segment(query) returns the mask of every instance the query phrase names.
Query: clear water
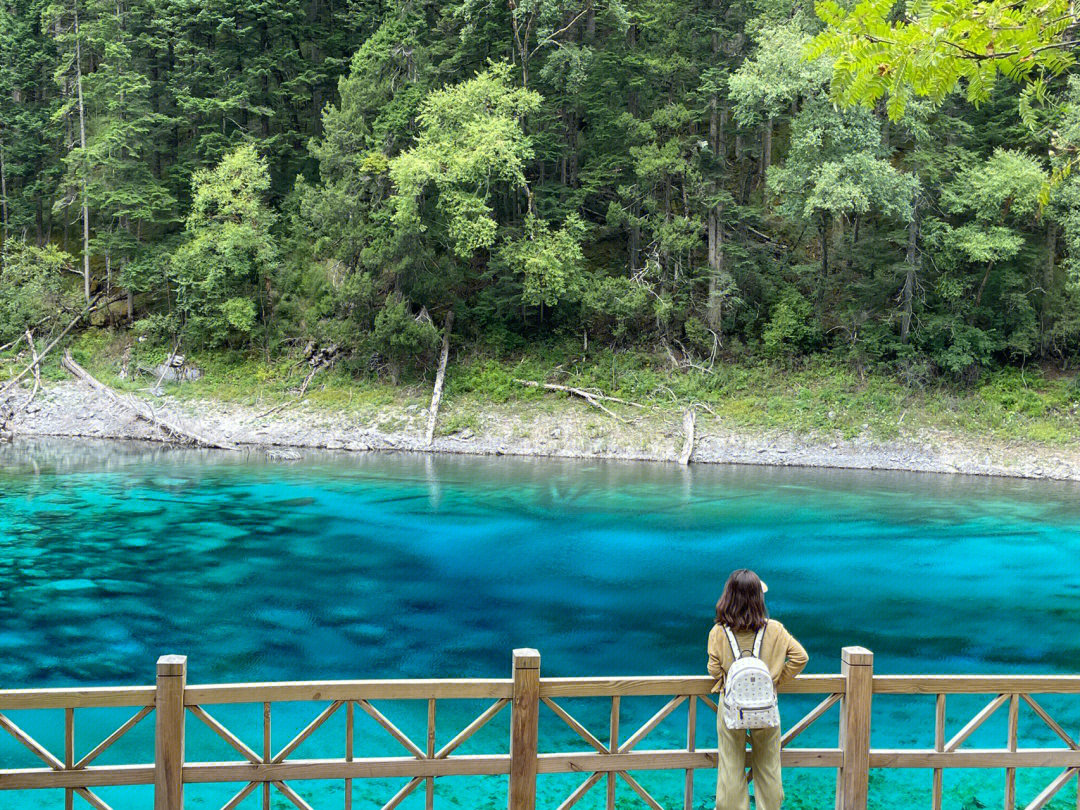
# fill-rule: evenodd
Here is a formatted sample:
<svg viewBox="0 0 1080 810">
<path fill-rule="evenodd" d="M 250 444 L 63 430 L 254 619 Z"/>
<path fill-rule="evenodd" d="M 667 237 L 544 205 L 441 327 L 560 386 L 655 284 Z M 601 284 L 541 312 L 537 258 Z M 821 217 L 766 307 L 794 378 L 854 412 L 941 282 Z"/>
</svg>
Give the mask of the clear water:
<svg viewBox="0 0 1080 810">
<path fill-rule="evenodd" d="M 190 682 L 399 677 L 506 677 L 513 647 L 538 647 L 545 676 L 703 673 L 711 610 L 729 570 L 753 566 L 770 585 L 769 608 L 807 646 L 811 672 L 838 672 L 841 646 L 858 643 L 874 650 L 876 671 L 899 673 L 1043 673 L 1080 671 L 1080 487 L 1064 484 L 894 473 L 616 463 L 380 455 L 312 455 L 299 462 L 131 445 L 27 442 L 0 448 L 0 688 L 151 683 L 158 654 L 187 653 Z M 875 701 L 874 746 L 932 746 L 933 698 L 880 697 Z M 873 807 L 929 806 L 929 771 L 872 773 Z M 437 807 L 505 808 L 505 778 L 436 781 Z M 946 772 L 947 808 L 1000 805 L 1002 772 Z M 834 773 L 791 769 L 786 778 L 790 808 L 831 807 Z M 125 711 L 76 712 L 77 757 L 126 719 Z M 324 706 L 275 705 L 273 745 L 281 747 Z M 261 706 L 210 709 L 257 750 L 261 742 Z M 59 712 L 16 712 L 11 717 L 60 753 L 64 734 Z M 345 746 L 341 712 L 297 751 L 298 757 L 339 756 Z M 147 761 L 152 745 L 152 722 L 147 720 L 98 763 Z M 233 752 L 190 717 L 188 759 L 235 760 Z M 63 807 L 62 792 L 0 792 L 0 806 L 14 810 Z M 439 746 L 486 706 L 439 703 Z M 358 753 L 403 754 L 396 743 L 358 713 Z M 417 740 L 424 739 L 424 705 L 393 703 L 379 706 Z M 354 782 L 355 807 L 380 807 L 405 781 Z M 460 753 L 503 752 L 509 712 L 504 712 Z M 668 806 L 681 806 L 681 775 L 642 773 L 638 778 Z M 341 806 L 342 784 L 300 783 L 294 787 L 317 808 Z M 678 711 L 642 747 L 677 747 L 685 743 L 685 711 Z M 541 776 L 542 807 L 555 808 L 583 777 Z M 542 719 L 542 746 L 579 751 L 583 744 L 547 714 Z M 1080 700 L 1049 697 L 1043 703 L 1075 737 L 1080 730 Z M 608 706 L 584 699 L 567 706 L 605 740 Z M 148 788 L 100 789 L 117 810 L 151 806 Z M 193 786 L 187 793 L 190 808 L 220 807 L 234 791 L 223 786 Z M 36 767 L 38 761 L 6 735 L 0 739 L 0 767 Z M 800 745 L 835 745 L 835 708 L 801 737 Z M 663 701 L 624 700 L 623 729 L 627 735 Z M 989 698 L 949 699 L 950 736 Z M 967 743 L 975 748 L 1005 745 L 1004 711 Z M 1054 736 L 1022 711 L 1021 747 L 1053 744 Z M 1021 771 L 1019 798 L 1028 802 L 1055 773 Z M 789 723 L 819 698 L 788 696 L 781 707 Z M 695 807 L 711 807 L 711 772 L 697 773 Z M 619 808 L 644 806 L 626 786 L 619 787 Z M 1075 807 L 1075 786 L 1069 785 L 1053 807 Z M 577 807 L 602 807 L 602 783 Z M 707 718 L 699 731 L 699 746 L 716 744 Z M 422 789 L 402 806 L 423 806 Z M 261 807 L 258 791 L 240 807 Z"/>
</svg>

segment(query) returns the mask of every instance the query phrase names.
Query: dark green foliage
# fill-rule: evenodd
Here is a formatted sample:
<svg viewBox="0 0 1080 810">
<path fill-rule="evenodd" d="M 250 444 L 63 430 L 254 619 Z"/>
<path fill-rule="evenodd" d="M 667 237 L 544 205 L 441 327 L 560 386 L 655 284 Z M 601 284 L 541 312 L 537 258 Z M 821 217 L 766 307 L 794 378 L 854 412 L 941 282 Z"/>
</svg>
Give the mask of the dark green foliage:
<svg viewBox="0 0 1080 810">
<path fill-rule="evenodd" d="M 275 218 L 263 202 L 270 184 L 267 166 L 252 146 L 241 146 L 224 157 L 220 164 L 211 171 L 200 171 L 195 174 L 191 211 L 188 218 L 182 244 L 171 258 L 172 273 L 176 283 L 179 330 L 197 345 L 217 345 L 249 341 L 260 325 L 267 325 L 274 274 L 278 259 L 278 249 L 271 232 Z"/>
<path fill-rule="evenodd" d="M 408 301 L 389 298 L 375 317 L 372 335 L 372 345 L 389 364 L 395 382 L 403 367 L 410 364 L 420 364 L 429 359 L 440 339 L 439 333 L 428 318 L 413 316 Z"/>
<path fill-rule="evenodd" d="M 65 279 L 65 271 L 70 272 L 73 261 L 71 257 L 51 245 L 42 248 L 17 240 L 7 240 L 0 258 L 0 343 L 7 343 L 17 338 L 26 330 L 34 330 L 43 335 L 62 327 L 61 323 L 71 318 L 71 313 L 78 312 L 80 300 Z"/>
<path fill-rule="evenodd" d="M 805 5 L 785 0 L 603 0 L 519 0 L 515 3 L 373 0 L 0 0 L 0 177 L 3 187 L 4 284 L 25 287 L 64 310 L 87 257 L 92 290 L 128 293 L 129 323 L 163 343 L 272 354 L 310 340 L 338 344 L 347 370 L 423 371 L 433 359 L 444 317 L 453 310 L 455 338 L 510 354 L 538 344 L 621 351 L 643 345 L 686 367 L 709 367 L 741 355 L 777 358 L 793 368 L 807 355 L 895 372 L 908 382 L 970 381 L 991 370 L 1036 360 L 1071 363 L 1080 349 L 1080 182 L 1071 170 L 1080 146 L 1080 84 L 1065 77 L 993 84 L 976 70 L 959 77 L 974 105 L 917 77 L 871 76 L 873 54 L 862 48 L 857 61 L 803 58 L 815 36 L 823 54 L 836 44 Z M 0 335 L 18 334 L 36 316 L 34 295 L 3 288 Z M 837 93 L 878 105 L 839 110 L 831 100 Z M 826 5 L 841 26 L 852 16 Z M 90 230 L 83 256 L 83 208 Z"/>
</svg>

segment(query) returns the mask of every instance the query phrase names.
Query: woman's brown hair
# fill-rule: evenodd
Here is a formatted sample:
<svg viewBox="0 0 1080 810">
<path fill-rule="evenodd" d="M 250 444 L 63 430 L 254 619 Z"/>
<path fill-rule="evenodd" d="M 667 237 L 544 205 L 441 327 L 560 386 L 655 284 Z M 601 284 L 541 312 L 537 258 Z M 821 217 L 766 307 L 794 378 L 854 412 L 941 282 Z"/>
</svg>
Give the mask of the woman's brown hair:
<svg viewBox="0 0 1080 810">
<path fill-rule="evenodd" d="M 765 604 L 761 579 L 750 569 L 738 569 L 729 575 L 722 594 L 716 605 L 716 623 L 729 626 L 733 631 L 756 631 L 766 626 L 769 617 Z"/>
</svg>

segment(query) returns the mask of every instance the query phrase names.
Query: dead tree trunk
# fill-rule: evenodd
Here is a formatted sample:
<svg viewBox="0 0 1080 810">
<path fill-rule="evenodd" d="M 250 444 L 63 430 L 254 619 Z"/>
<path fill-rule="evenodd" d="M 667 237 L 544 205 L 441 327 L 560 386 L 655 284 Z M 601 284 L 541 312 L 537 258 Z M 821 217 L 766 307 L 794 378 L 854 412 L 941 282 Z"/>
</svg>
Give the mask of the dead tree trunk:
<svg viewBox="0 0 1080 810">
<path fill-rule="evenodd" d="M 914 211 L 908 229 L 908 242 L 906 256 L 906 271 L 904 284 L 901 294 L 902 313 L 901 318 L 901 342 L 906 345 L 909 339 L 912 316 L 912 306 L 918 259 L 917 247 L 918 233 L 918 223 L 916 214 Z"/>
<path fill-rule="evenodd" d="M 66 350 L 61 364 L 78 379 L 105 396 L 117 406 L 163 431 L 166 436 L 175 441 L 190 443 L 198 446 L 218 449 L 235 450 L 236 446 L 224 441 L 208 438 L 173 421 L 159 417 L 147 403 L 141 402 L 133 397 L 122 397 L 110 388 L 99 381 L 74 361 L 69 351 Z"/>
<path fill-rule="evenodd" d="M 4 146 L 2 137 L 0 140 L 0 217 L 2 217 L 0 236 L 0 244 L 6 242 L 8 233 L 8 209 L 6 175 L 6 169 L 4 159 Z"/>
<path fill-rule="evenodd" d="M 685 437 L 683 447 L 678 460 L 680 465 L 686 466 L 689 462 L 694 448 L 694 439 L 696 419 L 696 412 L 691 408 L 684 413 L 683 424 Z"/>
<path fill-rule="evenodd" d="M 452 309 L 447 314 L 445 323 L 441 353 L 428 416 L 426 432 L 426 445 L 430 446 L 433 441 L 438 412 L 441 401 L 449 352 L 451 333 L 454 317 Z"/>
<path fill-rule="evenodd" d="M 95 309 L 95 304 L 100 294 L 80 313 L 69 324 L 41 353 L 36 361 L 32 362 L 14 377 L 9 380 L 0 391 L 0 401 L 4 400 L 5 396 L 13 388 L 45 358 L 51 351 L 75 326 L 78 322 Z"/>
</svg>

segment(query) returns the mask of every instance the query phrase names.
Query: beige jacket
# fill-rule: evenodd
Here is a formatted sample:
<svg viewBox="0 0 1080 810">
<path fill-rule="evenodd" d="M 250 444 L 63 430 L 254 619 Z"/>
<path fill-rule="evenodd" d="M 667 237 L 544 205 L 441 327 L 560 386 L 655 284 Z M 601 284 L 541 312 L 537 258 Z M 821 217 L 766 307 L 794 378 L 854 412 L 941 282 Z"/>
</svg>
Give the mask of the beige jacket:
<svg viewBox="0 0 1080 810">
<path fill-rule="evenodd" d="M 806 651 L 778 620 L 769 619 L 762 639 L 761 658 L 768 666 L 775 683 L 793 678 L 805 668 L 809 658 Z M 708 671 L 711 676 L 718 679 L 711 692 L 716 693 L 722 691 L 725 673 L 734 661 L 734 656 L 722 625 L 714 625 L 708 637 Z M 735 632 L 740 650 L 752 650 L 755 632 Z"/>
</svg>

